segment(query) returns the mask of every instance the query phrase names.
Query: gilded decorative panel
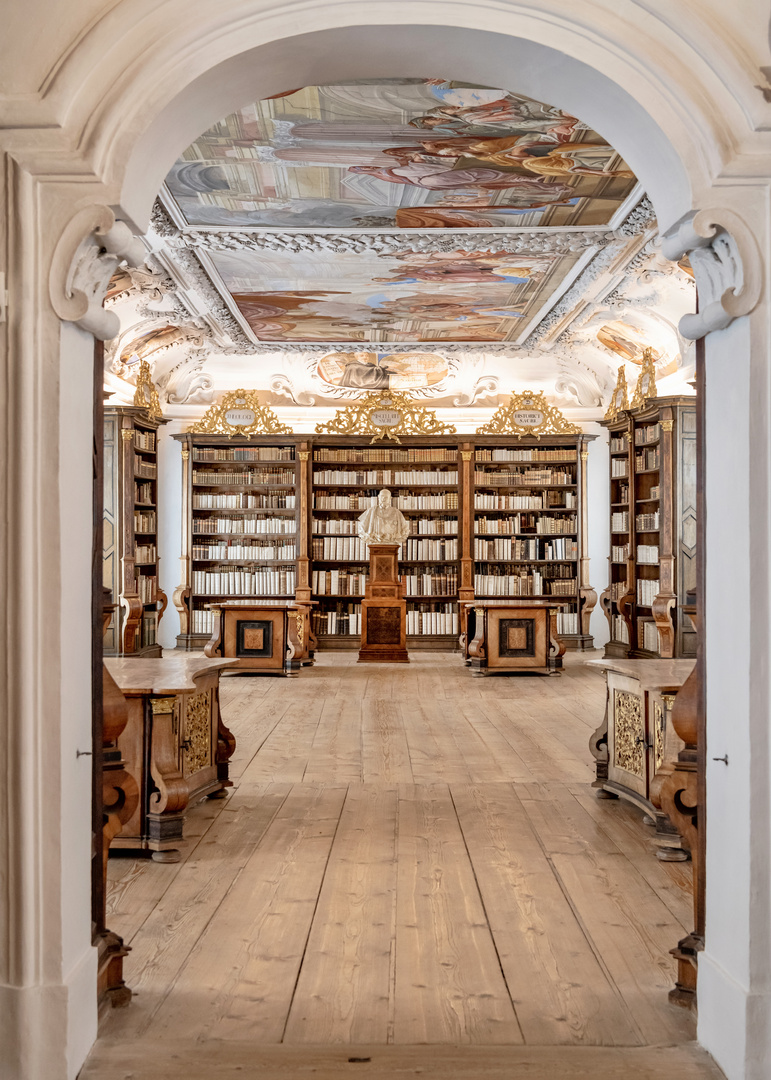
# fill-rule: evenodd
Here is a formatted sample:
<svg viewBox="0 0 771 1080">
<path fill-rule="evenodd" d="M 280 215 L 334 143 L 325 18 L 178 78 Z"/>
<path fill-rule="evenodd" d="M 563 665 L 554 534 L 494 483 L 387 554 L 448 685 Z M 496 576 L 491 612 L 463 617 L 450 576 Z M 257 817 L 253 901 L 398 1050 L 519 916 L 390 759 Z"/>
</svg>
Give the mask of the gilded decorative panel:
<svg viewBox="0 0 771 1080">
<path fill-rule="evenodd" d="M 614 765 L 642 779 L 644 775 L 644 727 L 642 705 L 642 698 L 627 691 L 615 689 L 613 707 L 614 733 Z"/>
<path fill-rule="evenodd" d="M 211 764 L 211 716 L 209 691 L 188 696 L 186 700 L 183 748 L 183 773 L 188 776 L 193 774 Z"/>
<path fill-rule="evenodd" d="M 664 759 L 666 724 L 666 714 L 661 702 L 654 699 L 653 704 L 654 753 L 655 759 L 655 770 L 658 771 L 662 766 Z"/>
</svg>

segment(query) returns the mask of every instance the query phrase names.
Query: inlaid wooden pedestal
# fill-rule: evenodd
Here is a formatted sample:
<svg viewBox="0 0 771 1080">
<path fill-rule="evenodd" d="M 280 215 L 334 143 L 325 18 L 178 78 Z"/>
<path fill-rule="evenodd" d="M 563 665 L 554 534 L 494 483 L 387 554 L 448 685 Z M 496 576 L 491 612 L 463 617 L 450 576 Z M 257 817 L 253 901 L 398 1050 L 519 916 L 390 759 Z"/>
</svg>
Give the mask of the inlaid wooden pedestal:
<svg viewBox="0 0 771 1080">
<path fill-rule="evenodd" d="M 370 572 L 362 607 L 362 622 L 361 645 L 357 662 L 410 663 L 406 645 L 406 605 L 398 575 L 398 544 L 370 544 L 369 548 L 370 562 Z"/>
</svg>

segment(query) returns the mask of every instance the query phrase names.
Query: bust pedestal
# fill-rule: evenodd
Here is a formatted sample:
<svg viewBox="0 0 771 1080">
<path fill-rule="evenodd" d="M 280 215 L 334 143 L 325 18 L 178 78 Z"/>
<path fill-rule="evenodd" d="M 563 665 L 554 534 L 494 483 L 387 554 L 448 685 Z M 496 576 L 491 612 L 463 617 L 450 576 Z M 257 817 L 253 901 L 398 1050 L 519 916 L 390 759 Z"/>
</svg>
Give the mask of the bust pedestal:
<svg viewBox="0 0 771 1080">
<path fill-rule="evenodd" d="M 362 607 L 362 632 L 358 662 L 410 663 L 406 647 L 406 605 L 398 575 L 398 544 L 369 544 L 370 572 Z"/>
</svg>

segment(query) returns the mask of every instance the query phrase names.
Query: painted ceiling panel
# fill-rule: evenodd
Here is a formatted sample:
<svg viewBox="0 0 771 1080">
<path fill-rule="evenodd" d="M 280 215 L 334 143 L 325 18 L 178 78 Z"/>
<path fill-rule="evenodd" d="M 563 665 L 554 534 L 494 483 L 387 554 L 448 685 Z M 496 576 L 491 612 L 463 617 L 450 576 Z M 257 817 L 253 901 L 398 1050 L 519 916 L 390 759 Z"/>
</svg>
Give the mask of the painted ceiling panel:
<svg viewBox="0 0 771 1080">
<path fill-rule="evenodd" d="M 341 228 L 520 227 L 606 224 L 635 185 L 635 179 L 615 150 L 579 120 L 543 103 L 504 90 L 435 79 L 394 79 L 305 88 L 249 105 L 206 131 L 184 154 L 167 177 L 168 188 L 190 226 Z"/>
<path fill-rule="evenodd" d="M 212 245 L 204 262 L 222 292 L 240 312 L 257 341 L 325 343 L 517 342 L 532 319 L 562 293 L 579 257 L 576 253 L 513 255 L 506 245 L 524 229 L 547 229 L 552 236 L 565 228 L 607 226 L 636 186 L 636 180 L 616 151 L 584 123 L 548 105 L 505 90 L 434 79 L 384 79 L 298 89 L 245 107 L 205 132 L 174 166 L 166 182 L 176 219 L 186 228 L 220 234 L 251 227 L 263 229 L 405 230 L 452 229 L 456 238 L 472 228 L 496 230 L 501 244 L 492 250 L 475 250 L 473 233 L 456 249 L 428 255 L 412 249 L 390 254 L 325 249 L 266 250 Z"/>
<path fill-rule="evenodd" d="M 455 251 L 430 255 L 414 252 L 384 255 L 375 253 L 263 252 L 253 250 L 230 253 L 212 252 L 212 263 L 257 338 L 266 341 L 503 341 L 515 339 L 523 323 L 575 263 L 577 255 L 517 255 L 501 252 Z"/>
</svg>

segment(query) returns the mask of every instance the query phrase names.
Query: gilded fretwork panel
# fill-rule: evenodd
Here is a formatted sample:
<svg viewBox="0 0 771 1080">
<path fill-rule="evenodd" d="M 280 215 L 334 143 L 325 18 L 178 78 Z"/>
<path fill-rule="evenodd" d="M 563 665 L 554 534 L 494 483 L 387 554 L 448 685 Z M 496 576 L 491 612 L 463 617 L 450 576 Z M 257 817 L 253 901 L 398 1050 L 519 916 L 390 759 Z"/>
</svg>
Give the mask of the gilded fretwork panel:
<svg viewBox="0 0 771 1080">
<path fill-rule="evenodd" d="M 655 771 L 659 771 L 664 761 L 665 739 L 665 728 L 666 724 L 665 711 L 661 702 L 654 700 L 653 705 L 654 750 L 655 760 Z"/>
<path fill-rule="evenodd" d="M 184 775 L 191 775 L 211 764 L 211 742 L 210 733 L 211 721 L 209 691 L 188 696 L 186 700 L 183 749 Z"/>
<path fill-rule="evenodd" d="M 614 694 L 614 765 L 642 779 L 644 775 L 644 727 L 641 697 L 627 691 L 615 689 Z"/>
</svg>

